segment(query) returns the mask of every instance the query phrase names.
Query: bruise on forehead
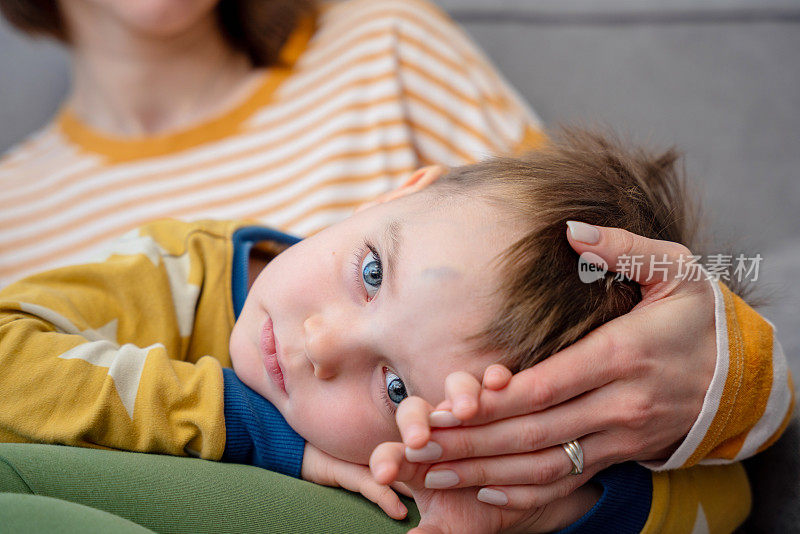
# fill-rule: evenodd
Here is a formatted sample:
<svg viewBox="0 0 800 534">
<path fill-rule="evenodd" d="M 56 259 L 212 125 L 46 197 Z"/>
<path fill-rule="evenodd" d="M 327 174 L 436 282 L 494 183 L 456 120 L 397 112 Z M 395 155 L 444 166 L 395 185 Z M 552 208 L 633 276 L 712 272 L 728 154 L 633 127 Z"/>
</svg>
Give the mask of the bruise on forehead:
<svg viewBox="0 0 800 534">
<path fill-rule="evenodd" d="M 422 271 L 422 275 L 427 278 L 433 278 L 438 280 L 445 279 L 451 279 L 463 276 L 463 274 L 460 270 L 447 266 L 441 266 L 437 267 L 433 267 L 427 268 Z"/>
</svg>

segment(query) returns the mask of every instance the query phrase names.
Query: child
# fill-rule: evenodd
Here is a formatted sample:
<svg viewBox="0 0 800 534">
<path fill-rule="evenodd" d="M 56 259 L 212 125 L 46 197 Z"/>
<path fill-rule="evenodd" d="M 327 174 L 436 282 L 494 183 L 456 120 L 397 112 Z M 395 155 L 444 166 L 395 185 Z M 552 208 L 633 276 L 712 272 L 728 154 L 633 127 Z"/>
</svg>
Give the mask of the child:
<svg viewBox="0 0 800 534">
<path fill-rule="evenodd" d="M 454 369 L 466 370 L 477 377 L 496 361 L 518 371 L 577 339 L 600 324 L 629 311 L 641 298 L 636 284 L 609 275 L 590 285 L 578 280 L 577 257 L 563 237 L 567 219 L 623 228 L 648 237 L 688 243 L 690 226 L 672 152 L 658 158 L 626 150 L 600 136 L 568 130 L 561 140 L 523 159 L 500 159 L 457 169 L 425 188 L 431 177 L 422 173 L 388 202 L 381 203 L 300 242 L 273 230 L 231 222 L 157 222 L 124 237 L 101 258 L 23 279 L 0 292 L 0 440 L 42 442 L 196 456 L 248 463 L 328 484 L 319 465 L 366 465 L 375 446 L 400 439 L 393 413 L 407 395 L 419 396 L 434 405 L 444 398 L 443 381 Z M 644 468 L 633 468 L 602 481 L 607 490 L 615 484 L 629 488 L 591 508 L 599 494 L 590 484 L 553 506 L 536 527 L 550 530 L 611 505 L 649 509 L 652 487 L 636 492 L 636 480 L 650 479 Z M 715 510 L 732 527 L 746 518 L 750 494 L 740 466 L 722 467 L 731 487 Z M 398 501 L 386 498 L 379 484 L 342 484 L 361 491 L 395 517 L 404 515 Z M 701 470 L 693 473 L 699 486 L 718 474 Z"/>
</svg>

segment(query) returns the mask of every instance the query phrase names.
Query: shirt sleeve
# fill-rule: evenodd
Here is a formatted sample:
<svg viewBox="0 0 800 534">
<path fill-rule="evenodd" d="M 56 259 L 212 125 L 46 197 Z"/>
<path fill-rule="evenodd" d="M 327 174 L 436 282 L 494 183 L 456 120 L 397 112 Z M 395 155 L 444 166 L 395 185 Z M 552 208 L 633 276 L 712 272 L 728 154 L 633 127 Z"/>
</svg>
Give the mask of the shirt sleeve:
<svg viewBox="0 0 800 534">
<path fill-rule="evenodd" d="M 752 495 L 745 471 L 740 463 L 726 465 L 712 466 L 696 466 L 691 468 L 664 472 L 652 472 L 652 498 L 649 515 L 641 530 L 642 534 L 706 532 L 712 534 L 725 534 L 736 531 L 744 522 L 750 513 L 752 502 Z"/>
<path fill-rule="evenodd" d="M 390 22 L 393 26 L 394 42 L 399 89 L 420 162 L 424 165 L 436 163 L 451 166 L 470 163 L 495 155 L 507 155 L 538 146 L 544 139 L 540 120 L 526 102 L 499 72 L 471 38 L 442 11 L 429 2 L 420 0 L 398 2 L 382 2 L 386 9 L 394 9 Z"/>
<path fill-rule="evenodd" d="M 167 250 L 149 233 L 136 230 L 118 241 L 100 257 L 83 264 L 59 268 L 21 280 L 0 291 L 0 419 L 0 441 L 37 442 L 197 456 L 209 459 L 220 459 L 224 447 L 223 388 L 220 362 L 207 355 L 195 361 L 183 361 L 190 338 L 200 281 L 191 279 L 202 270 L 185 254 Z"/>
<path fill-rule="evenodd" d="M 647 462 L 642 465 L 655 470 L 668 470 L 700 464 L 709 465 L 732 463 L 749 457 L 767 448 L 778 439 L 788 425 L 794 405 L 794 392 L 792 380 L 782 348 L 775 336 L 774 326 L 762 317 L 723 284 L 712 280 L 715 302 L 717 357 L 716 368 L 699 416 L 684 441 L 665 463 Z"/>
<path fill-rule="evenodd" d="M 592 480 L 602 486 L 602 494 L 597 503 L 579 520 L 558 532 L 558 534 L 637 533 L 647 534 L 704 532 L 721 534 L 732 532 L 746 520 L 751 507 L 751 494 L 745 471 L 740 464 L 717 466 L 698 466 L 683 470 L 664 472 L 652 472 L 633 462 L 613 466 L 597 474 Z"/>
<path fill-rule="evenodd" d="M 601 497 L 593 507 L 576 522 L 559 531 L 558 534 L 588 534 L 614 532 L 620 534 L 633 534 L 641 531 L 647 520 L 650 511 L 653 489 L 650 471 L 636 464 L 630 462 L 613 466 L 597 474 L 592 480 L 602 487 Z"/>
<path fill-rule="evenodd" d="M 288 424 L 277 409 L 266 399 L 241 382 L 232 369 L 223 369 L 226 431 L 226 445 L 222 457 L 222 461 L 253 465 L 298 478 L 300 478 L 305 441 Z"/>
</svg>

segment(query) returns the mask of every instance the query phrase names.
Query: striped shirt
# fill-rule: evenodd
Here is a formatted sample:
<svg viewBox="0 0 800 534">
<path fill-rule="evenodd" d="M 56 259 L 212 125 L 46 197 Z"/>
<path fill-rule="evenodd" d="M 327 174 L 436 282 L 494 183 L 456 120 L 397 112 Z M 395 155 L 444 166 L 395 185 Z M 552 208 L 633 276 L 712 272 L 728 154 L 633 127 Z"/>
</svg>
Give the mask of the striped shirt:
<svg viewBox="0 0 800 534">
<path fill-rule="evenodd" d="M 349 0 L 324 4 L 316 20 L 300 23 L 281 51 L 281 66 L 268 69 L 256 89 L 226 113 L 184 130 L 146 138 L 117 138 L 92 130 L 65 106 L 48 126 L 5 155 L 0 165 L 0 287 L 29 273 L 75 261 L 102 248 L 111 239 L 151 220 L 169 217 L 184 219 L 253 219 L 294 234 L 308 235 L 348 216 L 357 205 L 391 189 L 420 166 L 435 163 L 453 166 L 533 145 L 539 137 L 539 120 L 472 42 L 443 12 L 424 0 Z"/>
</svg>

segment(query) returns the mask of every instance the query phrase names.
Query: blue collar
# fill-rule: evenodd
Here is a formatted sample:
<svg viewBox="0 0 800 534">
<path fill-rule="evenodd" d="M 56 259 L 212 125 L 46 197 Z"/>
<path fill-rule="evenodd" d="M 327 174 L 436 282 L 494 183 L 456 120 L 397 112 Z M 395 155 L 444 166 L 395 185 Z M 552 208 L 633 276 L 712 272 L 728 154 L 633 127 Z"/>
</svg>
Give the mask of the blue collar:
<svg viewBox="0 0 800 534">
<path fill-rule="evenodd" d="M 263 241 L 271 241 L 291 245 L 297 243 L 301 239 L 273 229 L 257 226 L 248 226 L 237 229 L 232 235 L 233 249 L 232 272 L 232 297 L 235 317 L 238 318 L 244 304 L 248 291 L 249 258 L 250 252 L 255 243 Z"/>
</svg>

